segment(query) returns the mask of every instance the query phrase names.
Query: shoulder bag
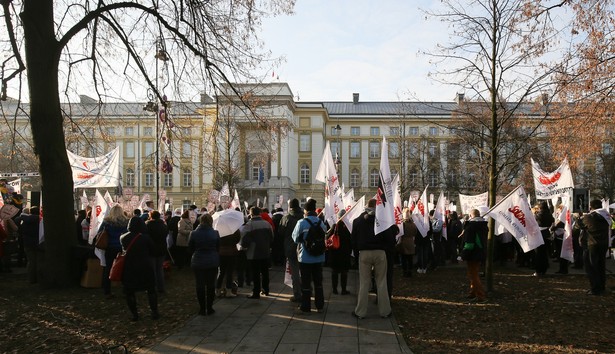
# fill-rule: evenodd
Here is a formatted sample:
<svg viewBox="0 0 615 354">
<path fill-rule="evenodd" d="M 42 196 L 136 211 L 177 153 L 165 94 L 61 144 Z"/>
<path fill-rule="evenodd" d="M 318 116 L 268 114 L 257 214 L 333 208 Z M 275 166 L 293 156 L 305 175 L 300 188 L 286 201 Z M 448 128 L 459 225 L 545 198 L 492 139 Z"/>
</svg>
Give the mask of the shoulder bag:
<svg viewBox="0 0 615 354">
<path fill-rule="evenodd" d="M 125 258 L 128 252 L 135 241 L 139 238 L 141 234 L 139 233 L 133 238 L 128 246 L 125 251 L 119 252 L 114 260 L 109 273 L 109 279 L 112 281 L 121 281 L 122 279 L 125 262 Z"/>
<path fill-rule="evenodd" d="M 100 249 L 102 250 L 106 250 L 108 246 L 108 233 L 105 226 L 105 228 L 96 235 L 95 247 Z"/>
</svg>

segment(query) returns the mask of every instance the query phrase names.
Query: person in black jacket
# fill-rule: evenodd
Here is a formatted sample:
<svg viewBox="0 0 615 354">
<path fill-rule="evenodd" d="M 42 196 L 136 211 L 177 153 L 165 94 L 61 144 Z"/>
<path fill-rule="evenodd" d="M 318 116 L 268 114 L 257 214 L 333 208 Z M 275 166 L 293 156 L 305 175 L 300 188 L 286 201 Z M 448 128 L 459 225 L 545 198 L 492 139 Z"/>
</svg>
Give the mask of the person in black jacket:
<svg viewBox="0 0 615 354">
<path fill-rule="evenodd" d="M 18 231 L 23 240 L 23 243 L 27 261 L 27 270 L 29 282 L 32 284 L 37 283 L 41 270 L 44 254 L 42 250 L 39 246 L 39 235 L 40 211 L 37 206 L 32 206 L 34 207 L 24 209 L 18 220 Z"/>
<path fill-rule="evenodd" d="M 156 290 L 155 275 L 153 266 L 151 259 L 155 247 L 151 239 L 148 234 L 144 221 L 139 217 L 133 217 L 129 220 L 128 227 L 128 233 L 123 234 L 120 239 L 123 251 L 126 251 L 131 243 L 130 248 L 126 254 L 124 269 L 122 276 L 122 283 L 128 307 L 132 315 L 132 321 L 137 321 L 139 317 L 137 308 L 136 291 L 147 291 L 149 305 L 151 312 L 152 319 L 157 320 L 160 316 L 158 310 L 158 299 Z"/>
<path fill-rule="evenodd" d="M 553 224 L 555 220 L 547 203 L 544 201 L 540 203 L 539 208 L 535 215 L 536 220 L 538 223 L 544 243 L 535 249 L 535 271 L 534 276 L 540 276 L 544 275 L 549 267 L 549 250 L 551 246 L 550 233 L 549 229 Z"/>
<path fill-rule="evenodd" d="M 358 261 L 359 265 L 359 288 L 357 305 L 352 313 L 352 315 L 360 319 L 365 317 L 367 313 L 368 299 L 368 292 L 371 287 L 372 280 L 371 276 L 373 267 L 375 281 L 377 288 L 379 314 L 383 317 L 389 317 L 391 313 L 390 299 L 387 287 L 387 258 L 385 250 L 388 248 L 389 241 L 385 237 L 390 229 L 375 236 L 374 230 L 376 199 L 370 199 L 364 212 L 353 221 L 351 237 L 355 254 L 359 257 Z"/>
<path fill-rule="evenodd" d="M 167 254 L 167 245 L 166 238 L 168 234 L 168 228 L 164 221 L 161 218 L 160 212 L 155 210 L 150 212 L 150 219 L 146 223 L 147 231 L 155 246 L 152 256 L 152 260 L 156 277 L 156 286 L 159 293 L 165 293 L 164 271 L 163 264 Z"/>
<path fill-rule="evenodd" d="M 347 289 L 348 272 L 350 268 L 352 248 L 351 237 L 350 232 L 341 218 L 342 218 L 346 211 L 342 208 L 338 213 L 338 217 L 339 221 L 327 232 L 327 238 L 330 238 L 333 234 L 337 233 L 340 241 L 340 248 L 333 250 L 329 250 L 329 260 L 332 270 L 332 290 L 333 294 L 338 294 L 338 279 L 341 286 L 341 295 L 351 294 Z"/>
<path fill-rule="evenodd" d="M 297 245 L 292 238 L 292 234 L 297 222 L 303 218 L 303 211 L 300 207 L 299 200 L 295 198 L 289 201 L 289 211 L 287 215 L 284 215 L 280 221 L 278 232 L 283 238 L 285 255 L 289 265 L 292 282 L 293 295 L 290 299 L 290 302 L 301 303 L 302 294 L 301 287 L 301 282 L 298 258 L 297 257 Z"/>
<path fill-rule="evenodd" d="M 486 294 L 482 285 L 479 274 L 481 263 L 485 260 L 487 243 L 487 236 L 488 230 L 487 221 L 480 217 L 480 211 L 473 208 L 470 212 L 470 218 L 464 225 L 464 229 L 461 235 L 463 238 L 464 244 L 462 252 L 462 257 L 467 266 L 467 274 L 470 284 L 470 291 L 467 297 L 470 301 L 482 302 L 486 302 Z"/>
<path fill-rule="evenodd" d="M 606 276 L 605 259 L 608 248 L 609 234 L 611 227 L 610 216 L 607 210 L 602 208 L 602 202 L 598 199 L 590 201 L 590 212 L 582 217 L 580 242 L 583 249 L 583 262 L 588 279 L 590 283 L 590 288 L 587 292 L 588 295 L 599 295 L 603 294 L 605 290 Z"/>
</svg>

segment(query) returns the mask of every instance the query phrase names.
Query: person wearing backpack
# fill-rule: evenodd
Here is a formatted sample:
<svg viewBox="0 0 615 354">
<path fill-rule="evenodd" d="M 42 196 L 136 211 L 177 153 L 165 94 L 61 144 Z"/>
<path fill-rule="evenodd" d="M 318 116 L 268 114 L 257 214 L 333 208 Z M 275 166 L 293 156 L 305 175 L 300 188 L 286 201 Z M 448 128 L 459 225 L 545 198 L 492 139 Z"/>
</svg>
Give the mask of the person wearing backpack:
<svg viewBox="0 0 615 354">
<path fill-rule="evenodd" d="M 311 285 L 314 285 L 314 293 L 315 306 L 318 312 L 322 312 L 324 305 L 323 278 L 323 264 L 325 260 L 325 238 L 326 226 L 318 217 L 316 213 L 316 201 L 313 199 L 309 199 L 304 206 L 305 217 L 297 223 L 293 231 L 292 236 L 294 242 L 298 244 L 298 259 L 300 268 L 301 278 L 302 300 L 299 309 L 301 313 L 311 313 Z"/>
</svg>

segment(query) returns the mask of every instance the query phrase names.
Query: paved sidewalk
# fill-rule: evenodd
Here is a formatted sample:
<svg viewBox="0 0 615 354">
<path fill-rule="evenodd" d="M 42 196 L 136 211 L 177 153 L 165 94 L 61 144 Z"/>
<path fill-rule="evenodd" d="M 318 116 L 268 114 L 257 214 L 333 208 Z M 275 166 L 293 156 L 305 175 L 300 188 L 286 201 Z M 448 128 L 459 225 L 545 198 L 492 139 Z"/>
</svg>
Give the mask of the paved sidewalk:
<svg viewBox="0 0 615 354">
<path fill-rule="evenodd" d="M 194 316 L 185 326 L 152 347 L 139 351 L 143 353 L 326 353 L 411 353 L 402 336 L 394 317 L 383 319 L 378 314 L 374 295 L 370 293 L 370 304 L 368 314 L 365 319 L 357 319 L 351 315 L 356 303 L 356 294 L 358 287 L 358 271 L 350 271 L 348 289 L 352 295 L 336 295 L 331 293 L 330 268 L 324 268 L 324 287 L 326 303 L 323 313 L 318 313 L 313 309 L 310 314 L 297 314 L 297 304 L 289 302 L 292 290 L 283 284 L 284 273 L 282 267 L 274 267 L 270 272 L 270 296 L 262 296 L 259 300 L 247 299 L 246 295 L 251 293 L 249 287 L 240 288 L 239 296 L 234 298 L 217 299 L 214 305 L 216 312 L 213 316 Z"/>
</svg>

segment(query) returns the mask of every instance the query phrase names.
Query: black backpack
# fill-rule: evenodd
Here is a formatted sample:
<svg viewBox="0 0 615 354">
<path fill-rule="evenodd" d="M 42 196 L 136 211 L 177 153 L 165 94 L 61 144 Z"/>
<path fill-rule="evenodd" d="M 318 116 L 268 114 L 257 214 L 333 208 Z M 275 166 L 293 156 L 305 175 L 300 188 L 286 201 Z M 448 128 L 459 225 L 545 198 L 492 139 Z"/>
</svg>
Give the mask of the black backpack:
<svg viewBox="0 0 615 354">
<path fill-rule="evenodd" d="M 304 248 L 310 255 L 315 256 L 319 256 L 324 254 L 326 248 L 325 241 L 325 232 L 321 226 L 322 220 L 318 219 L 320 220 L 316 223 L 312 223 L 308 218 L 304 219 L 309 223 L 310 227 L 304 240 Z"/>
</svg>

